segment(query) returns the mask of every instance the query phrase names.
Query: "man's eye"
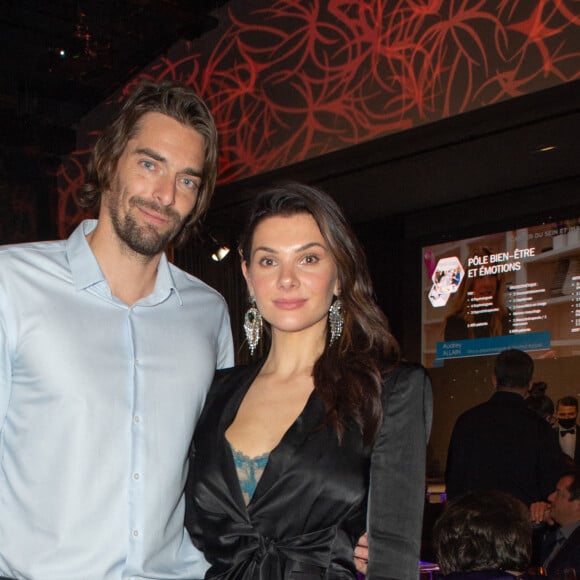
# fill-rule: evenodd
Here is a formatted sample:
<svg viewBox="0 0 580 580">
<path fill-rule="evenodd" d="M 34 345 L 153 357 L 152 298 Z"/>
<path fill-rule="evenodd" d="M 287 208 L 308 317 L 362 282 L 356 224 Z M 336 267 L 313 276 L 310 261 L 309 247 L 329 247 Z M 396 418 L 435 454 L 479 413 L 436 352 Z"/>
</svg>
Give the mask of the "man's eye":
<svg viewBox="0 0 580 580">
<path fill-rule="evenodd" d="M 179 187 L 189 191 L 195 194 L 197 193 L 200 187 L 200 180 L 190 175 L 180 174 L 177 181 Z"/>
<path fill-rule="evenodd" d="M 149 170 L 154 169 L 155 166 L 154 163 L 148 160 L 143 160 L 142 159 L 141 164 L 144 168 Z"/>
<path fill-rule="evenodd" d="M 199 183 L 195 180 L 191 178 L 184 178 L 181 180 L 183 185 L 187 188 L 193 191 L 197 191 L 199 187 Z"/>
</svg>

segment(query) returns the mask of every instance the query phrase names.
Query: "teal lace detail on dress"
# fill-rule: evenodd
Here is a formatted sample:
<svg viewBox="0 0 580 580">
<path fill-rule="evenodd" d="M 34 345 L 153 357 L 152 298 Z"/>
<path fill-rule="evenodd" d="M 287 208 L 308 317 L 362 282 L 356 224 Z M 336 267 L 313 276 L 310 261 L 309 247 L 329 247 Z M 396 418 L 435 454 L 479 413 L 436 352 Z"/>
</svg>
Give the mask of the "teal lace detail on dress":
<svg viewBox="0 0 580 580">
<path fill-rule="evenodd" d="M 250 457 L 230 446 L 232 451 L 233 458 L 242 492 L 246 505 L 248 505 L 253 495 L 266 466 L 269 458 L 269 452 L 256 457 Z"/>
</svg>

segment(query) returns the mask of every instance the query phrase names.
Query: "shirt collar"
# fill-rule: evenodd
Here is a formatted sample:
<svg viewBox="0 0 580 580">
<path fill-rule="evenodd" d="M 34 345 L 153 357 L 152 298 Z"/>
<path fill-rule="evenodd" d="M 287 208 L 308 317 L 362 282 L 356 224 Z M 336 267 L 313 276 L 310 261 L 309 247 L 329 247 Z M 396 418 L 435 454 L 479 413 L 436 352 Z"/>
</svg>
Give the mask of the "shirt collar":
<svg viewBox="0 0 580 580">
<path fill-rule="evenodd" d="M 561 526 L 559 530 L 561 534 L 564 538 L 568 539 L 572 534 L 580 525 L 580 521 L 578 521 L 573 523 L 565 525 L 566 526 Z"/>
<path fill-rule="evenodd" d="M 95 285 L 104 285 L 110 293 L 107 281 L 90 247 L 86 237 L 97 226 L 97 220 L 85 220 L 80 223 L 67 240 L 67 253 L 70 265 L 74 286 L 77 291 L 84 290 Z M 174 293 L 180 307 L 183 303 L 173 277 L 166 255 L 162 254 L 158 267 L 156 282 L 152 294 L 138 301 L 140 306 L 153 306 L 166 300 Z"/>
<path fill-rule="evenodd" d="M 178 301 L 179 306 L 183 306 L 183 302 L 176 284 L 168 261 L 165 253 L 163 253 L 158 266 L 156 282 L 152 293 L 148 296 L 138 301 L 138 304 L 142 306 L 154 306 L 170 298 L 173 293 Z"/>
<path fill-rule="evenodd" d="M 85 220 L 80 223 L 67 240 L 67 253 L 72 274 L 74 287 L 77 291 L 85 289 L 100 282 L 106 282 L 104 275 L 88 243 L 86 236 L 97 226 L 97 220 Z"/>
</svg>

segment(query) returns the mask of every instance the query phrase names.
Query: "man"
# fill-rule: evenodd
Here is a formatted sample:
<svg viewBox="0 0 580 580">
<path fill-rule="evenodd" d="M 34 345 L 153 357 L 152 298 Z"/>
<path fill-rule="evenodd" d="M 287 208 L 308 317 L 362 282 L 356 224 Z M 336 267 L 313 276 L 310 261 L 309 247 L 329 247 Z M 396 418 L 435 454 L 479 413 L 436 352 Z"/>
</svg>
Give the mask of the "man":
<svg viewBox="0 0 580 580">
<path fill-rule="evenodd" d="M 0 577 L 38 580 L 184 579 L 202 578 L 207 565 L 184 531 L 184 486 L 190 440 L 216 366 L 228 366 L 234 363 L 229 318 L 223 298 L 200 281 L 168 263 L 163 251 L 172 240 L 184 241 L 210 203 L 217 172 L 217 135 L 209 110 L 193 91 L 176 83 L 149 84 L 140 85 L 96 145 L 81 198 L 85 205 L 100 203 L 98 221 L 84 221 L 67 240 L 0 248 Z"/>
<path fill-rule="evenodd" d="M 558 439 L 560 447 L 563 453 L 573 461 L 577 466 L 580 462 L 580 447 L 578 444 L 580 440 L 577 436 L 579 427 L 577 424 L 578 408 L 578 402 L 576 397 L 572 396 L 566 396 L 559 400 L 557 404 L 556 417 L 558 424 Z"/>
<path fill-rule="evenodd" d="M 529 567 L 531 553 L 529 513 L 526 506 L 509 494 L 497 491 L 476 491 L 466 493 L 455 501 L 448 504 L 433 526 L 433 542 L 438 566 L 445 578 L 452 578 L 463 580 L 494 580 L 516 578 Z"/>
<path fill-rule="evenodd" d="M 532 505 L 531 510 L 532 520 L 536 522 L 542 521 L 551 526 L 556 524 L 560 526 L 546 534 L 543 544 L 542 563 L 549 577 L 568 577 L 563 574 L 572 570 L 580 576 L 580 474 L 575 471 L 567 473 L 560 478 L 555 489 L 548 499 L 549 503 L 539 502 Z"/>
<path fill-rule="evenodd" d="M 459 417 L 454 428 L 449 446 L 446 473 L 447 498 L 451 500 L 468 491 L 500 490 L 509 493 L 527 505 L 546 498 L 556 483 L 562 466 L 561 455 L 549 424 L 527 408 L 524 400 L 532 378 L 534 365 L 530 356 L 519 350 L 511 349 L 501 352 L 496 359 L 492 381 L 496 391 L 489 401 L 468 410 Z"/>
</svg>

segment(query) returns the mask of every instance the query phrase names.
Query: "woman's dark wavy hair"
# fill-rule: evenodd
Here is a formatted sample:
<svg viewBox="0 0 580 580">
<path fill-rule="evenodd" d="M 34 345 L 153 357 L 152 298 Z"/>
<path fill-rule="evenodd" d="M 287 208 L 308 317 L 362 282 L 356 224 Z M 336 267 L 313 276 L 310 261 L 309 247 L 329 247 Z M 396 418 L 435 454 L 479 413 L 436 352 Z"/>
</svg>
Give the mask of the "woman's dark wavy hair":
<svg viewBox="0 0 580 580">
<path fill-rule="evenodd" d="M 244 232 L 240 240 L 241 259 L 249 266 L 254 232 L 259 223 L 270 217 L 309 213 L 317 223 L 337 266 L 344 325 L 341 338 L 330 346 L 327 341 L 326 347 L 314 366 L 313 374 L 315 389 L 326 408 L 328 424 L 334 428 L 340 441 L 349 422 L 354 422 L 362 432 L 365 442 L 369 444 L 374 440 L 382 421 L 381 391 L 384 374 L 398 362 L 399 350 L 397 342 L 390 333 L 387 319 L 376 303 L 364 252 L 336 202 L 327 194 L 313 187 L 297 183 L 284 183 L 264 190 L 255 200 Z"/>
<path fill-rule="evenodd" d="M 508 494 L 498 491 L 478 491 L 467 493 L 450 503 L 436 522 L 433 530 L 434 544 L 438 564 L 442 573 L 446 575 L 455 572 L 467 572 L 491 569 L 506 570 L 520 572 L 526 570 L 530 562 L 532 546 L 532 528 L 528 510 L 522 502 Z"/>
<path fill-rule="evenodd" d="M 218 140 L 216 127 L 209 109 L 193 89 L 175 81 L 166 81 L 159 84 L 144 80 L 137 87 L 125 103 L 112 123 L 99 137 L 94 148 L 89 162 L 86 181 L 78 193 L 78 202 L 81 207 L 90 208 L 97 207 L 100 203 L 102 192 L 110 188 L 116 171 L 118 162 L 128 143 L 139 132 L 141 119 L 146 113 L 155 112 L 169 116 L 184 125 L 192 128 L 204 137 L 204 151 L 205 155 L 201 186 L 194 209 L 174 241 L 178 245 L 182 243 L 199 228 L 201 218 L 209 206 L 216 182 L 218 161 Z"/>
</svg>

